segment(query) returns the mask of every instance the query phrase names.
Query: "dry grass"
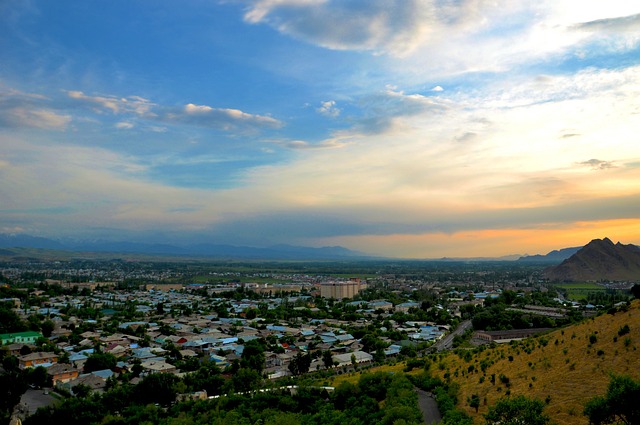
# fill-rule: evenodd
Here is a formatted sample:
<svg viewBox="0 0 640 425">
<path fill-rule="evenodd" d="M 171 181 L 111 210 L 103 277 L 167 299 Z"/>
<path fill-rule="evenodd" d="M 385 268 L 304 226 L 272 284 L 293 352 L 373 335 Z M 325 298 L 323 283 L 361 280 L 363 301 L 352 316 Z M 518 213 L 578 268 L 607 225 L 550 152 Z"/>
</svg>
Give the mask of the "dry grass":
<svg viewBox="0 0 640 425">
<path fill-rule="evenodd" d="M 510 345 L 501 346 L 475 354 L 469 362 L 454 353 L 440 356 L 431 369 L 433 373 L 442 377 L 448 372 L 452 381 L 460 385 L 460 407 L 474 417 L 475 423 L 483 423 L 482 416 L 490 406 L 509 392 L 513 395 L 524 395 L 549 402 L 545 411 L 558 425 L 576 425 L 589 423 L 582 413 L 585 403 L 594 396 L 605 394 L 611 373 L 631 375 L 635 380 L 640 377 L 640 302 L 636 300 L 628 312 L 619 312 L 613 316 L 607 314 L 587 320 L 582 323 Z M 478 414 L 468 406 L 467 399 L 477 393 L 482 401 Z M 628 324 L 630 333 L 618 337 L 618 330 Z M 480 366 L 483 361 L 490 364 L 483 373 Z M 508 385 L 500 381 L 501 374 L 509 379 Z M 495 384 L 491 382 L 491 375 L 495 375 Z M 589 339 L 594 334 L 596 343 Z M 476 370 L 470 372 L 470 365 Z"/>
<path fill-rule="evenodd" d="M 348 373 L 343 374 L 334 376 L 325 381 L 329 381 L 329 386 L 337 387 L 343 382 L 349 382 L 353 384 L 357 384 L 362 374 L 369 373 L 383 372 L 392 373 L 398 373 L 402 372 L 405 366 L 405 362 L 400 362 L 394 365 L 384 365 L 370 368 L 365 370 Z"/>
</svg>

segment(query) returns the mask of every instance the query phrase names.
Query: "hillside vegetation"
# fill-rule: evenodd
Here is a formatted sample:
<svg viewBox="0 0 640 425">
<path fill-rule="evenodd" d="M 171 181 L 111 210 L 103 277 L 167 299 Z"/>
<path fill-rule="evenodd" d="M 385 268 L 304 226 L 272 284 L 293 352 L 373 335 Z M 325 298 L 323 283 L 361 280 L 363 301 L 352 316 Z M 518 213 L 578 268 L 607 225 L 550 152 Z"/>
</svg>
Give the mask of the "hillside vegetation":
<svg viewBox="0 0 640 425">
<path fill-rule="evenodd" d="M 500 399 L 508 395 L 521 395 L 542 400 L 547 404 L 545 411 L 558 425 L 570 425 L 587 424 L 588 420 L 583 414 L 584 406 L 594 395 L 605 395 L 611 374 L 623 374 L 638 379 L 640 374 L 640 300 L 635 300 L 628 309 L 611 314 L 604 314 L 572 326 L 532 338 L 492 348 L 463 350 L 437 356 L 431 366 L 432 374 L 459 385 L 459 407 L 474 417 L 474 423 L 484 423 L 482 415 Z M 478 412 L 468 404 L 475 394 L 481 399 Z"/>
</svg>

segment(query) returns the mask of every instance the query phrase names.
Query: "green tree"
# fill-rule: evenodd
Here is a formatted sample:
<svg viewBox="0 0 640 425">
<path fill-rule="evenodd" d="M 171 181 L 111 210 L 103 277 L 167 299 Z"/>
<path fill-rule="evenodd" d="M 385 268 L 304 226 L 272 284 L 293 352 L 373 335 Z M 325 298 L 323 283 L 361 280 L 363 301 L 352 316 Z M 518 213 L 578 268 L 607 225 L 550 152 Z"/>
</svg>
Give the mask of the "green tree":
<svg viewBox="0 0 640 425">
<path fill-rule="evenodd" d="M 134 397 L 140 404 L 159 403 L 163 405 L 168 405 L 175 400 L 177 393 L 176 384 L 180 379 L 176 376 L 171 374 L 161 373 L 155 373 L 147 376 L 134 388 Z"/>
<path fill-rule="evenodd" d="M 89 373 L 95 371 L 109 369 L 114 369 L 117 363 L 117 359 L 113 354 L 109 353 L 103 353 L 99 352 L 93 354 L 88 357 L 84 365 L 83 373 Z"/>
<path fill-rule="evenodd" d="M 469 402 L 469 406 L 475 409 L 476 413 L 477 413 L 480 406 L 480 398 L 477 394 L 473 394 L 470 399 Z"/>
<path fill-rule="evenodd" d="M 10 305 L 6 303 L 0 303 L 0 333 L 4 333 L 19 332 L 27 330 L 27 326 L 13 310 L 12 310 Z"/>
<path fill-rule="evenodd" d="M 333 358 L 332 354 L 330 350 L 324 350 L 322 354 L 322 359 L 324 364 L 327 369 L 329 369 L 334 366 L 333 365 Z"/>
<path fill-rule="evenodd" d="M 640 424 L 640 406 L 638 402 L 640 401 L 640 381 L 635 381 L 631 377 L 627 376 L 612 375 L 608 386 L 607 393 L 603 396 L 597 396 L 590 400 L 585 406 L 584 413 L 589 419 L 589 423 L 594 425 L 617 424 Z"/>
<path fill-rule="evenodd" d="M 260 373 L 264 370 L 265 364 L 264 348 L 260 341 L 256 339 L 249 341 L 245 343 L 241 358 L 240 366 L 244 368 L 249 368 L 256 371 L 256 372 Z"/>
<path fill-rule="evenodd" d="M 79 384 L 73 387 L 73 392 L 75 396 L 82 398 L 86 397 L 92 392 L 91 387 L 85 384 Z"/>
<path fill-rule="evenodd" d="M 12 372 L 0 374 L 0 415 L 6 412 L 10 413 L 13 408 L 20 401 L 21 395 L 28 389 L 28 384 L 22 373 L 18 371 L 10 371 Z M 11 358 L 16 359 L 12 355 Z"/>
<path fill-rule="evenodd" d="M 41 323 L 41 330 L 44 337 L 49 338 L 55 328 L 55 323 L 51 320 L 46 320 Z"/>
<path fill-rule="evenodd" d="M 240 368 L 233 376 L 231 380 L 231 385 L 233 390 L 237 392 L 245 392 L 255 390 L 259 388 L 262 380 L 261 376 L 256 370 L 248 368 Z"/>
<path fill-rule="evenodd" d="M 293 375 L 300 375 L 308 372 L 312 361 L 311 355 L 308 353 L 303 355 L 301 352 L 298 352 L 294 358 L 290 362 L 288 367 Z"/>
<path fill-rule="evenodd" d="M 488 412 L 485 416 L 486 425 L 520 425 L 524 424 L 531 425 L 545 425 L 550 424 L 550 420 L 548 416 L 544 415 L 542 412 L 545 406 L 543 401 L 528 398 L 524 396 L 519 396 L 515 397 L 507 397 L 500 400 L 493 406 L 490 407 Z"/>
<path fill-rule="evenodd" d="M 46 368 L 42 367 L 43 366 L 39 366 L 35 368 L 28 369 L 28 374 L 27 378 L 28 382 L 38 387 L 43 387 L 47 385 L 49 377 Z"/>
</svg>

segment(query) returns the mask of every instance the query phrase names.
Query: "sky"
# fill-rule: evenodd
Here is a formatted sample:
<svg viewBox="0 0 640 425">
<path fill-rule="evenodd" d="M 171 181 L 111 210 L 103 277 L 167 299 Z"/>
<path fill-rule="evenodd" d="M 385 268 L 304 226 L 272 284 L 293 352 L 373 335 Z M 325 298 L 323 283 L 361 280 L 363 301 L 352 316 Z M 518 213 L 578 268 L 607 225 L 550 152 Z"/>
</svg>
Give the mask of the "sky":
<svg viewBox="0 0 640 425">
<path fill-rule="evenodd" d="M 182 244 L 209 243 L 262 247 L 280 244 L 320 247 L 337 245 L 373 255 L 403 258 L 469 257 L 543 253 L 605 237 L 624 243 L 640 243 L 640 2 L 625 0 L 541 0 L 533 2 L 505 0 L 197 0 L 179 1 L 157 0 L 0 0 L 0 233 L 60 238 Z"/>
</svg>

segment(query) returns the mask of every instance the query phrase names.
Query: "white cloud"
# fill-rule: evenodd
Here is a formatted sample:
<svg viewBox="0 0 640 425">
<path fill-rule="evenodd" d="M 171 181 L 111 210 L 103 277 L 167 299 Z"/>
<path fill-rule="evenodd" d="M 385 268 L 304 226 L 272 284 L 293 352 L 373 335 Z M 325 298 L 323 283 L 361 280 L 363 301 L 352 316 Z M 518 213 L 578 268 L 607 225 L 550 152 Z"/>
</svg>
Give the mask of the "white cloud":
<svg viewBox="0 0 640 425">
<path fill-rule="evenodd" d="M 248 23 L 267 23 L 282 32 L 331 49 L 344 50 L 367 50 L 402 55 L 411 52 L 425 36 L 432 17 L 433 7 L 427 3 L 409 0 L 376 0 L 368 1 L 365 8 L 361 2 L 353 1 L 345 1 L 265 0 L 251 1 L 249 8 L 244 17 Z"/>
<path fill-rule="evenodd" d="M 590 54 L 589 45 L 594 42 L 605 43 L 613 49 L 631 49 L 638 45 L 639 39 L 637 28 L 640 9 L 636 3 L 625 0 L 613 0 L 609 2 L 582 2 L 575 0 L 544 0 L 536 2 L 525 2 L 477 0 L 448 1 L 428 0 L 376 0 L 367 2 L 365 7 L 361 1 L 337 0 L 312 1 L 290 0 L 250 0 L 244 17 L 247 22 L 268 24 L 282 33 L 328 49 L 362 51 L 394 56 L 385 65 L 408 84 L 417 83 L 427 74 L 434 78 L 452 76 L 473 72 L 505 72 L 519 65 L 562 59 L 568 55 Z"/>
<path fill-rule="evenodd" d="M 240 130 L 245 129 L 274 128 L 278 128 L 284 125 L 280 121 L 269 116 L 250 114 L 237 109 L 219 108 L 215 108 L 205 105 L 188 104 L 181 110 L 175 111 L 168 113 L 161 119 L 171 122 L 179 122 L 220 129 L 228 131 L 236 129 Z"/>
<path fill-rule="evenodd" d="M 115 124 L 115 127 L 118 129 L 124 129 L 126 130 L 134 128 L 134 124 L 130 122 L 123 121 Z"/>
<path fill-rule="evenodd" d="M 105 110 L 117 115 L 133 115 L 137 117 L 159 122 L 187 124 L 220 129 L 225 131 L 244 130 L 267 128 L 279 128 L 284 124 L 271 116 L 250 114 L 237 109 L 223 108 L 216 108 L 206 105 L 187 104 L 181 109 L 158 105 L 144 98 L 137 96 L 119 97 L 111 95 L 103 96 L 89 96 L 80 91 L 67 91 L 67 96 L 82 105 L 89 106 L 95 113 L 102 114 Z M 129 121 L 120 121 L 114 125 L 119 129 L 130 129 L 134 125 Z M 167 128 L 159 126 L 148 126 L 147 128 L 155 132 L 165 132 Z"/>
<path fill-rule="evenodd" d="M 121 97 L 111 96 L 90 96 L 85 94 L 81 91 L 67 91 L 68 97 L 83 104 L 90 105 L 96 112 L 101 113 L 104 109 L 114 114 L 131 113 L 142 116 L 148 116 L 151 110 L 155 105 L 148 100 L 138 96 Z"/>
<path fill-rule="evenodd" d="M 340 109 L 336 107 L 336 102 L 332 100 L 330 101 L 323 101 L 320 106 L 315 110 L 322 115 L 335 118 L 339 116 L 341 111 Z"/>
<path fill-rule="evenodd" d="M 289 149 L 298 150 L 330 149 L 341 148 L 347 145 L 349 143 L 338 135 L 336 137 L 330 138 L 317 143 L 311 143 L 306 141 L 300 140 L 276 141 L 272 141 L 270 142 Z"/>
</svg>

